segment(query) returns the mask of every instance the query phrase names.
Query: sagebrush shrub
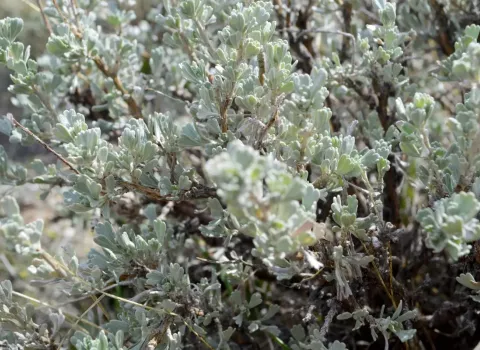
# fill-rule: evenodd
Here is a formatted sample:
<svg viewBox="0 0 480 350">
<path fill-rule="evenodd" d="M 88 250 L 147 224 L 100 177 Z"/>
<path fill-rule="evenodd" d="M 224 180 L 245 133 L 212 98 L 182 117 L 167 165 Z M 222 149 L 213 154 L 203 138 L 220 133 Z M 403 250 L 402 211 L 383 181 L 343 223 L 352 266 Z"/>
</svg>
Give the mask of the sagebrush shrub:
<svg viewBox="0 0 480 350">
<path fill-rule="evenodd" d="M 0 221 L 1 253 L 20 266 L 27 259 L 29 277 L 41 291 L 42 299 L 15 290 L 7 279 L 0 284 L 0 346 L 9 349 L 255 349 L 313 349 L 408 348 L 473 348 L 479 338 L 480 282 L 476 282 L 480 260 L 480 126 L 480 81 L 479 6 L 475 1 L 291 0 L 257 1 L 170 0 L 142 1 L 148 15 L 138 18 L 134 1 L 50 0 L 36 2 L 50 36 L 44 54 L 33 59 L 28 48 L 16 40 L 24 25 L 20 18 L 0 19 L 0 62 L 11 70 L 13 102 L 23 113 L 0 118 L 0 131 L 19 147 L 38 142 L 58 161 L 49 165 L 37 159 L 27 166 L 10 161 L 0 145 L 0 181 L 5 185 L 39 184 L 45 191 L 41 198 L 60 192 L 67 217 L 93 223 L 96 246 L 82 262 L 70 247 L 52 252 L 42 237 L 44 221 L 25 222 L 15 198 L 6 194 L 1 200 L 3 217 Z"/>
</svg>

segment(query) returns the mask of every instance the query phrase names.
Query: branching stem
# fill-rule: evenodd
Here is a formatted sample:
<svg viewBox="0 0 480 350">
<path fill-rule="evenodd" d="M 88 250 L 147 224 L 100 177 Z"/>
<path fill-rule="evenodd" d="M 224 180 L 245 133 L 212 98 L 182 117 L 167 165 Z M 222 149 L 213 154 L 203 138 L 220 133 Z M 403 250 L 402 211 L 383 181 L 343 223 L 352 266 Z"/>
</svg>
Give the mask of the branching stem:
<svg viewBox="0 0 480 350">
<path fill-rule="evenodd" d="M 38 142 L 48 151 L 53 154 L 62 162 L 70 168 L 74 173 L 79 174 L 81 173 L 76 169 L 74 165 L 72 164 L 56 151 L 47 144 L 31 131 L 18 122 L 17 120 L 12 117 L 11 119 L 15 127 L 19 128 L 27 134 L 32 137 Z"/>
</svg>

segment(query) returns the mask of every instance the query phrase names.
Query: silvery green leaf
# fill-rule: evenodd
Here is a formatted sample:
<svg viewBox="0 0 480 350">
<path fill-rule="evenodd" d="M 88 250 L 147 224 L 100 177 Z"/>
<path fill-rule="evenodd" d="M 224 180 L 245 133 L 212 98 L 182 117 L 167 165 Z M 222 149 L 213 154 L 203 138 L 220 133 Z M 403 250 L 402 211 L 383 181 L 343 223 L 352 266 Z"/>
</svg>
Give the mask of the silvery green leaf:
<svg viewBox="0 0 480 350">
<path fill-rule="evenodd" d="M 159 271 L 153 270 L 146 275 L 147 279 L 147 284 L 150 285 L 154 286 L 156 285 L 160 285 L 164 279 L 164 276 Z"/>
<path fill-rule="evenodd" d="M 340 313 L 342 314 L 337 315 L 337 319 L 340 320 L 346 320 L 352 318 L 352 314 L 348 312 L 343 312 L 345 313 Z"/>
<path fill-rule="evenodd" d="M 153 223 L 154 230 L 160 242 L 163 242 L 164 238 L 165 240 L 166 232 L 166 226 L 165 222 L 158 220 L 154 220 Z"/>
<path fill-rule="evenodd" d="M 12 125 L 11 121 L 6 118 L 0 118 L 0 133 L 2 133 L 8 136 L 10 136 L 13 129 L 13 125 Z"/>
<path fill-rule="evenodd" d="M 7 216 L 12 217 L 15 215 L 19 215 L 20 214 L 20 210 L 17 202 L 14 197 L 8 196 L 6 196 L 1 202 L 3 211 Z"/>
<path fill-rule="evenodd" d="M 22 142 L 22 135 L 18 130 L 14 129 L 14 131 L 13 129 L 9 138 L 9 142 L 13 144 L 18 144 Z"/>
<path fill-rule="evenodd" d="M 116 183 L 115 179 L 113 175 L 110 175 L 105 178 L 105 182 L 107 193 L 111 194 L 110 195 L 114 194 L 115 185 Z"/>
<path fill-rule="evenodd" d="M 222 337 L 225 342 L 228 342 L 231 337 L 235 331 L 235 328 L 229 327 L 227 329 L 222 332 Z"/>
<path fill-rule="evenodd" d="M 480 290 L 480 282 L 477 282 L 471 273 L 462 274 L 459 275 L 461 276 L 456 277 L 457 282 L 458 282 L 466 287 L 467 287 L 474 290 Z"/>
<path fill-rule="evenodd" d="M 178 182 L 178 186 L 180 190 L 186 190 L 190 189 L 192 185 L 192 181 L 190 180 L 188 176 L 182 175 L 179 178 Z"/>
<path fill-rule="evenodd" d="M 32 161 L 31 165 L 33 169 L 36 173 L 38 175 L 42 175 L 46 173 L 47 173 L 47 168 L 44 164 L 42 160 L 38 159 L 34 159 L 36 160 Z"/>
<path fill-rule="evenodd" d="M 362 163 L 365 167 L 369 168 L 376 164 L 380 159 L 380 155 L 373 150 L 368 150 L 362 157 Z"/>
<path fill-rule="evenodd" d="M 284 195 L 284 199 L 287 200 L 291 200 L 300 199 L 303 194 L 305 191 L 305 182 L 298 178 L 294 178 L 287 189 L 287 190 Z"/>
<path fill-rule="evenodd" d="M 170 265 L 170 276 L 172 281 L 176 283 L 180 283 L 184 275 L 185 271 L 183 267 L 182 267 L 177 263 Z"/>
<path fill-rule="evenodd" d="M 115 339 L 114 337 L 115 342 L 115 346 L 120 349 L 123 349 L 124 341 L 124 333 L 122 330 L 118 330 L 115 334 Z"/>
<path fill-rule="evenodd" d="M 287 253 L 292 251 L 293 243 L 293 241 L 291 237 L 287 236 L 282 236 L 284 237 L 279 238 L 276 243 L 275 246 L 276 250 L 283 253 Z"/>
<path fill-rule="evenodd" d="M 11 43 L 16 39 L 23 29 L 23 20 L 19 18 L 13 18 L 7 17 L 7 18 L 0 20 L 0 38 L 1 38 L 5 39 Z"/>
<path fill-rule="evenodd" d="M 204 336 L 205 334 L 206 336 L 206 332 L 203 328 L 196 324 L 193 324 L 192 326 L 197 333 Z"/>
<path fill-rule="evenodd" d="M 99 335 L 98 340 L 99 338 L 99 342 L 97 346 L 97 350 L 109 350 L 108 341 L 108 340 L 103 330 L 102 330 Z"/>
<path fill-rule="evenodd" d="M 237 325 L 237 326 L 241 327 L 244 319 L 244 317 L 243 313 L 238 314 L 237 316 L 233 317 L 233 319 Z"/>
<path fill-rule="evenodd" d="M 408 155 L 414 157 L 420 157 L 421 155 L 421 153 L 419 149 L 412 143 L 404 142 L 400 142 L 400 147 L 403 152 Z"/>
<path fill-rule="evenodd" d="M 377 9 L 382 10 L 385 8 L 387 2 L 385 1 L 387 0 L 374 0 L 373 2 Z"/>
<path fill-rule="evenodd" d="M 412 311 L 408 311 L 401 315 L 395 320 L 398 322 L 404 322 L 404 321 L 413 319 L 417 317 L 417 311 L 415 310 L 410 310 Z"/>
<path fill-rule="evenodd" d="M 53 325 L 53 334 L 57 334 L 65 320 L 65 316 L 60 312 L 61 313 L 53 313 L 49 315 L 49 318 Z"/>
<path fill-rule="evenodd" d="M 151 222 L 155 225 L 155 220 L 157 217 L 157 205 L 153 203 L 151 203 L 144 208 L 143 212 L 144 214 L 148 219 Z"/>
<path fill-rule="evenodd" d="M 270 319 L 277 314 L 280 310 L 280 306 L 273 304 L 274 305 L 270 305 L 266 313 L 262 317 L 262 321 L 264 321 Z"/>
<path fill-rule="evenodd" d="M 403 300 L 400 300 L 400 301 L 393 315 L 392 314 L 392 319 L 394 320 L 398 318 L 398 317 L 401 313 L 403 306 Z"/>
<path fill-rule="evenodd" d="M 186 124 L 182 130 L 182 132 L 181 136 L 179 140 L 179 144 L 184 147 L 192 147 L 201 146 L 205 143 L 204 142 L 202 138 L 193 125 L 194 124 Z"/>
<path fill-rule="evenodd" d="M 1 297 L 3 302 L 8 301 L 10 301 L 12 298 L 12 284 L 10 280 L 5 280 L 1 282 L 0 283 L 0 299 Z"/>
<path fill-rule="evenodd" d="M 238 306 L 239 306 L 243 304 L 243 300 L 240 292 L 239 291 L 235 291 L 231 294 L 230 299 Z"/>
<path fill-rule="evenodd" d="M 410 329 L 408 330 L 401 330 L 395 331 L 395 335 L 399 338 L 402 343 L 403 343 L 411 339 L 415 336 L 416 332 L 416 329 Z"/>
<path fill-rule="evenodd" d="M 248 329 L 250 333 L 252 333 L 256 332 L 260 328 L 258 323 L 257 322 L 253 322 L 249 324 Z"/>
<path fill-rule="evenodd" d="M 329 344 L 328 350 L 348 350 L 345 344 L 337 340 L 332 343 Z"/>
<path fill-rule="evenodd" d="M 74 255 L 70 261 L 69 266 L 69 267 L 75 275 L 76 273 L 77 275 L 79 264 L 78 258 L 75 256 Z"/>
<path fill-rule="evenodd" d="M 174 311 L 174 310 L 180 305 L 168 299 L 164 299 L 159 305 L 160 307 L 170 313 Z"/>
<path fill-rule="evenodd" d="M 388 27 L 393 26 L 395 23 L 396 16 L 395 5 L 396 4 L 388 2 L 383 5 L 383 6 L 379 12 L 381 17 L 382 24 Z M 382 0 L 378 0 L 375 2 L 379 2 Z"/>
<path fill-rule="evenodd" d="M 210 210 L 211 215 L 215 218 L 219 218 L 223 217 L 223 213 L 224 211 L 222 206 L 220 202 L 217 198 L 209 198 L 208 201 L 208 206 Z"/>
<path fill-rule="evenodd" d="M 480 295 L 471 295 L 470 298 L 475 301 L 475 302 L 480 303 Z"/>
<path fill-rule="evenodd" d="M 302 325 L 297 325 L 299 324 L 295 325 L 294 325 L 290 331 L 293 337 L 296 340 L 300 342 L 305 341 L 303 340 L 307 337 L 306 336 L 305 330 Z"/>
<path fill-rule="evenodd" d="M 248 304 L 248 308 L 253 308 L 261 304 L 262 302 L 262 298 L 260 294 L 261 293 L 253 293 Z"/>
</svg>

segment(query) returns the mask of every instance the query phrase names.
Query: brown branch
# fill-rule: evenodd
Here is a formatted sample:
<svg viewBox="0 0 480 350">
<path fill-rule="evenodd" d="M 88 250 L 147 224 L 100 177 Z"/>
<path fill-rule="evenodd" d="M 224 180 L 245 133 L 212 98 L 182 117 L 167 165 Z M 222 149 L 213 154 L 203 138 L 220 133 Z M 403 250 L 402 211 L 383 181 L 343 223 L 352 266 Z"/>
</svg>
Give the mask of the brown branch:
<svg viewBox="0 0 480 350">
<path fill-rule="evenodd" d="M 393 122 L 390 117 L 388 113 L 388 99 L 390 95 L 392 89 L 390 84 L 385 83 L 381 83 L 381 79 L 376 76 L 372 77 L 372 84 L 374 91 L 378 98 L 378 104 L 376 108 L 378 115 L 380 121 L 384 130 L 387 131 L 390 126 Z"/>
<path fill-rule="evenodd" d="M 137 119 L 142 119 L 143 117 L 142 113 L 140 108 L 135 100 L 124 86 L 117 74 L 117 72 L 113 70 L 109 70 L 107 66 L 104 62 L 98 55 L 92 58 L 95 64 L 100 71 L 107 77 L 111 78 L 113 81 L 115 86 L 124 96 L 127 95 L 128 97 L 124 98 L 129 108 L 130 113 Z M 70 28 L 77 39 L 82 40 L 83 36 L 79 29 L 74 27 L 69 23 L 68 19 L 63 12 L 59 6 L 56 0 L 53 0 L 53 4 L 63 19 L 63 20 Z"/>
<path fill-rule="evenodd" d="M 279 25 L 282 29 L 284 27 L 285 15 L 284 17 L 283 10 L 283 5 L 281 0 L 272 0 L 273 6 L 274 4 L 274 9 L 276 13 L 279 20 Z"/>
<path fill-rule="evenodd" d="M 105 64 L 99 56 L 94 56 L 93 60 L 98 69 L 107 77 L 112 78 L 115 86 L 123 95 L 128 95 L 129 97 L 125 100 L 129 108 L 130 113 L 137 119 L 142 119 L 143 117 L 142 113 L 140 108 L 134 99 L 130 94 L 125 88 L 122 83 L 116 72 L 109 71 L 109 70 Z"/>
<path fill-rule="evenodd" d="M 78 5 L 77 0 L 70 0 L 70 2 L 69 4 L 74 16 L 77 27 L 79 27 L 79 20 L 77 11 Z"/>
<path fill-rule="evenodd" d="M 300 10 L 297 15 L 296 25 L 299 29 L 304 30 L 308 29 L 308 25 L 310 21 L 311 16 L 314 14 L 312 9 L 314 5 L 314 0 L 309 0 L 304 10 Z M 301 41 L 303 45 L 307 50 L 309 54 L 310 58 L 315 57 L 316 53 L 313 47 L 314 38 L 308 35 L 303 37 Z M 287 19 L 287 29 L 290 28 L 290 10 Z M 289 1 L 289 5 L 291 8 L 291 1 Z"/>
<path fill-rule="evenodd" d="M 44 10 L 41 0 L 36 0 L 37 5 L 40 11 L 42 18 L 47 29 L 50 35 L 52 33 L 52 29 L 51 25 L 46 16 Z"/>
<path fill-rule="evenodd" d="M 232 101 L 230 92 L 229 92 L 222 104 L 220 109 L 221 127 L 222 133 L 226 133 L 228 130 L 228 118 L 227 113 L 228 109 L 230 106 Z"/>
<path fill-rule="evenodd" d="M 379 282 L 382 287 L 390 300 L 392 304 L 395 308 L 397 307 L 397 303 L 394 298 L 394 297 L 390 292 L 389 288 L 386 285 L 379 268 L 376 263 L 375 260 L 372 260 L 373 271 Z M 369 255 L 375 256 L 375 255 L 371 253 L 363 241 L 361 241 L 363 247 L 366 253 Z"/>
<path fill-rule="evenodd" d="M 76 169 L 74 165 L 72 164 L 61 155 L 53 149 L 30 130 L 21 124 L 15 119 L 14 119 L 12 115 L 11 120 L 15 127 L 19 128 L 27 134 L 32 137 L 38 142 L 48 151 L 53 154 L 62 162 L 70 168 L 74 173 L 79 174 L 81 173 Z"/>
<path fill-rule="evenodd" d="M 62 278 L 66 278 L 68 275 L 67 273 L 57 261 L 54 257 L 53 257 L 47 252 L 41 249 L 38 249 L 37 252 Z"/>
<path fill-rule="evenodd" d="M 394 89 L 389 83 L 381 83 L 381 79 L 375 75 L 372 78 L 372 85 L 375 93 L 378 98 L 378 102 L 376 109 L 381 124 L 385 132 L 387 132 L 388 128 L 395 123 L 395 118 L 388 113 L 388 100 Z M 385 175 L 385 189 L 386 193 L 385 204 L 386 204 L 385 208 L 390 210 L 389 221 L 395 225 L 399 225 L 401 221 L 400 214 L 400 199 L 397 192 L 397 179 L 398 175 L 394 166 L 391 166 L 387 173 Z"/>
<path fill-rule="evenodd" d="M 265 58 L 263 50 L 262 52 L 261 50 L 257 57 L 259 69 L 258 76 L 259 83 L 263 86 L 264 84 L 265 76 Z"/>
<path fill-rule="evenodd" d="M 437 39 L 437 41 L 445 55 L 449 56 L 455 51 L 454 42 L 455 41 L 451 30 L 450 31 L 449 20 L 445 12 L 444 5 L 440 3 L 436 0 L 429 0 L 430 5 L 435 13 L 435 19 L 438 24 L 438 29 L 439 33 Z"/>
<path fill-rule="evenodd" d="M 344 79 L 344 82 L 347 87 L 352 89 L 368 105 L 370 109 L 375 109 L 377 105 L 375 98 L 370 94 L 364 92 L 359 84 L 350 78 L 348 77 Z"/>
<path fill-rule="evenodd" d="M 178 202 L 196 199 L 202 199 L 216 197 L 216 190 L 217 189 L 205 186 L 197 187 L 193 187 L 189 190 L 183 191 L 177 196 L 169 195 L 161 195 L 157 189 L 145 186 L 138 184 L 117 179 L 117 183 L 122 187 L 129 190 L 139 192 L 141 193 L 151 200 L 163 202 L 174 201 Z"/>
<path fill-rule="evenodd" d="M 68 19 L 58 4 L 57 0 L 52 0 L 54 6 L 57 11 L 62 18 L 64 22 L 70 26 Z M 81 35 L 77 29 L 78 28 L 72 28 L 71 27 L 72 31 L 76 37 L 81 38 Z"/>
<path fill-rule="evenodd" d="M 342 6 L 342 11 L 344 30 L 345 33 L 350 33 L 351 35 L 351 25 L 353 10 L 353 6 L 351 2 L 346 0 Z M 342 62 L 345 61 L 348 57 L 348 51 L 350 48 L 350 41 L 348 37 L 347 36 L 343 36 L 342 46 L 340 54 L 340 58 Z"/>
<path fill-rule="evenodd" d="M 271 117 L 267 123 L 263 128 L 260 133 L 259 137 L 256 143 L 254 148 L 256 149 L 260 149 L 262 145 L 263 141 L 267 134 L 269 129 L 273 126 L 276 121 L 277 121 L 279 112 L 279 100 L 277 100 L 277 102 L 274 108 L 274 110 Z"/>
</svg>

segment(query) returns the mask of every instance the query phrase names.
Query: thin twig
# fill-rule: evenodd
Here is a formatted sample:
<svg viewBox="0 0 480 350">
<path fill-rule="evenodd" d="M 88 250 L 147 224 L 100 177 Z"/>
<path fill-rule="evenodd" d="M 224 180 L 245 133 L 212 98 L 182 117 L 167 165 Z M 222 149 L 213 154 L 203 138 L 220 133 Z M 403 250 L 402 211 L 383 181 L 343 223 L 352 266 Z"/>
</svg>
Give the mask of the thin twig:
<svg viewBox="0 0 480 350">
<path fill-rule="evenodd" d="M 337 30 L 325 29 L 321 28 L 317 29 L 311 28 L 313 29 L 308 29 L 300 31 L 297 35 L 297 40 L 303 36 L 312 33 L 319 33 L 332 34 L 341 35 L 347 37 L 351 39 L 353 44 L 353 51 L 355 54 L 356 50 L 356 41 L 355 37 L 351 34 L 343 31 Z M 351 69 L 352 73 L 355 69 L 355 61 L 353 57 L 353 55 L 351 59 L 352 64 Z"/>
<path fill-rule="evenodd" d="M 147 336 L 143 343 L 138 350 L 142 350 L 154 348 L 159 344 L 162 344 L 163 342 L 164 337 L 173 321 L 173 317 L 171 316 L 166 316 L 162 323 L 164 325 L 159 329 L 152 332 Z"/>
<path fill-rule="evenodd" d="M 58 159 L 70 168 L 74 173 L 79 174 L 81 173 L 76 169 L 74 165 L 72 164 L 61 155 L 53 149 L 26 127 L 25 127 L 21 124 L 15 119 L 14 119 L 12 115 L 11 120 L 13 122 L 14 126 L 19 128 L 30 136 L 32 137 L 38 142 L 48 151 L 55 155 Z"/>
<path fill-rule="evenodd" d="M 217 94 L 220 105 L 220 117 L 221 127 L 222 133 L 226 133 L 228 130 L 228 113 L 227 115 L 228 110 L 231 106 L 233 101 L 233 97 L 235 90 L 237 82 L 235 79 L 231 84 L 231 88 L 227 92 L 223 101 L 220 97 L 221 93 L 217 89 Z M 237 56 L 235 66 L 238 67 L 243 58 L 242 57 L 242 43 L 237 50 Z"/>
<path fill-rule="evenodd" d="M 41 102 L 44 106 L 49 112 L 52 119 L 55 119 L 56 115 L 56 114 L 51 104 L 42 94 L 37 88 L 35 85 L 32 85 L 32 89 L 35 93 Z"/>
<path fill-rule="evenodd" d="M 357 185 L 352 182 L 345 180 L 345 183 L 356 189 L 365 194 L 369 195 L 370 193 L 369 191 Z"/>
<path fill-rule="evenodd" d="M 157 94 L 170 99 L 177 102 L 190 106 L 190 101 L 186 100 L 182 100 L 182 99 L 171 96 L 161 91 L 150 88 L 146 88 L 145 90 L 147 91 L 151 91 Z"/>
<path fill-rule="evenodd" d="M 391 245 L 389 241 L 387 244 L 388 253 L 389 271 L 389 282 L 390 292 L 392 296 L 394 295 L 393 286 L 393 258 L 392 254 Z"/>
<path fill-rule="evenodd" d="M 142 119 L 143 117 L 141 109 L 133 97 L 123 85 L 116 71 L 109 70 L 107 66 L 103 60 L 98 56 L 91 58 L 95 64 L 100 71 L 107 77 L 112 79 L 116 88 L 121 92 L 129 108 L 130 113 L 137 119 Z M 77 39 L 82 40 L 83 36 L 79 28 L 72 26 L 67 18 L 59 6 L 56 0 L 52 0 L 55 7 L 61 16 L 63 20 L 69 27 Z"/>
<path fill-rule="evenodd" d="M 330 327 L 331 323 L 333 320 L 338 311 L 338 306 L 335 300 L 336 299 L 332 299 L 332 303 L 331 307 L 326 316 L 323 324 L 320 330 L 320 335 L 321 335 L 323 339 L 327 334 Z"/>
<path fill-rule="evenodd" d="M 29 296 L 12 290 L 12 294 L 16 296 L 43 306 L 55 310 L 60 311 L 60 308 L 51 305 L 42 301 Z M 87 320 L 82 319 L 79 317 L 75 315 L 62 311 L 63 314 L 70 317 L 82 322 L 90 326 L 101 330 L 102 328 L 94 323 L 91 322 Z"/>
<path fill-rule="evenodd" d="M 79 27 L 79 22 L 77 10 L 78 6 L 77 0 L 70 0 L 70 7 L 73 13 L 75 21 L 77 27 Z"/>
<path fill-rule="evenodd" d="M 140 192 L 149 198 L 158 201 L 185 201 L 195 199 L 202 199 L 207 198 L 216 197 L 216 189 L 211 187 L 203 186 L 198 188 L 194 187 L 192 189 L 182 192 L 178 195 L 168 195 L 164 196 L 160 194 L 158 190 L 154 188 L 148 187 L 138 184 L 117 179 L 118 185 L 132 191 Z"/>
<path fill-rule="evenodd" d="M 52 35 L 52 28 L 50 23 L 45 14 L 43 6 L 41 0 L 36 0 L 36 2 L 42 17 L 45 25 L 50 35 L 51 33 Z"/>
<path fill-rule="evenodd" d="M 281 100 L 283 100 L 283 96 L 279 96 L 275 104 L 273 113 L 272 114 L 270 119 L 261 131 L 258 139 L 256 143 L 254 148 L 256 149 L 260 149 L 262 145 L 263 141 L 267 134 L 269 129 L 273 126 L 276 121 L 277 121 L 279 112 L 279 107 L 281 103 Z"/>
<path fill-rule="evenodd" d="M 195 53 L 191 48 L 188 42 L 188 40 L 183 32 L 184 31 L 178 31 L 179 34 L 183 44 L 185 50 L 191 62 L 198 62 L 198 60 Z"/>
<path fill-rule="evenodd" d="M 40 8 L 39 10 L 38 6 L 35 5 L 30 2 L 31 1 L 25 0 L 20 0 L 23 2 L 32 9 L 38 12 L 40 12 Z"/>
<path fill-rule="evenodd" d="M 100 293 L 104 294 L 104 295 L 117 300 L 139 307 L 150 311 L 154 311 L 160 314 L 166 314 L 171 316 L 180 318 L 185 326 L 195 335 L 196 335 L 203 344 L 210 350 L 214 350 L 214 348 L 197 332 L 194 329 L 185 319 L 178 314 L 171 312 L 146 305 L 141 304 L 109 293 L 103 292 L 101 290 L 95 289 Z"/>
<path fill-rule="evenodd" d="M 81 315 L 76 321 L 73 326 L 67 333 L 63 339 L 61 341 L 58 347 L 58 349 L 61 349 L 63 345 L 67 338 L 69 338 L 73 328 L 75 328 L 78 324 L 85 316 L 91 310 L 105 297 L 105 295 L 101 295 L 91 306 L 86 309 L 84 313 L 81 314 Z"/>
<path fill-rule="evenodd" d="M 84 300 L 89 298 L 97 293 L 95 290 L 94 292 L 75 299 L 69 300 L 65 302 L 58 304 L 55 307 L 57 308 L 73 303 Z M 107 291 L 120 286 L 127 286 L 133 284 L 133 281 L 130 280 L 126 281 L 122 281 L 109 286 L 101 290 L 103 291 Z"/>
<path fill-rule="evenodd" d="M 377 265 L 373 259 L 372 264 L 374 268 L 374 271 L 380 283 L 384 289 L 392 304 L 396 309 L 397 305 L 397 304 L 393 296 L 390 292 L 390 291 L 387 287 L 382 277 L 379 269 Z M 368 249 L 363 241 L 361 241 L 363 247 L 367 253 L 367 254 L 372 255 Z"/>
<path fill-rule="evenodd" d="M 217 56 L 215 48 L 212 45 L 209 39 L 205 29 L 201 23 L 195 17 L 194 22 L 196 27 L 197 27 L 200 37 L 204 43 L 207 47 L 209 53 L 212 59 L 215 59 Z"/>
<path fill-rule="evenodd" d="M 52 0 L 54 6 L 57 11 L 62 18 L 65 23 L 69 25 L 69 23 L 68 18 L 67 18 L 62 10 L 58 4 L 57 0 Z M 76 36 L 81 35 L 77 32 L 76 28 L 75 30 L 72 30 Z"/>
<path fill-rule="evenodd" d="M 142 119 L 143 117 L 141 109 L 138 105 L 135 100 L 124 86 L 116 72 L 113 72 L 108 69 L 106 65 L 103 61 L 99 56 L 94 56 L 93 60 L 98 69 L 107 77 L 112 78 L 115 86 L 122 94 L 129 96 L 125 100 L 129 108 L 130 112 L 134 117 L 138 119 Z"/>
<path fill-rule="evenodd" d="M 200 257 L 195 258 L 200 261 L 205 262 L 211 264 L 223 265 L 228 264 L 234 264 L 243 263 L 243 264 L 251 267 L 255 267 L 254 265 L 241 259 L 235 260 L 219 261 L 202 258 Z"/>
<path fill-rule="evenodd" d="M 68 274 L 58 261 L 47 252 L 43 250 L 38 250 L 37 252 L 62 278 L 67 278 Z"/>
<path fill-rule="evenodd" d="M 99 308 L 102 312 L 107 321 L 110 321 L 110 317 L 107 311 L 103 305 L 99 302 L 98 298 L 94 295 L 91 295 L 91 299 L 95 302 L 97 302 L 98 300 L 98 306 Z"/>
</svg>

